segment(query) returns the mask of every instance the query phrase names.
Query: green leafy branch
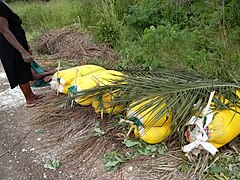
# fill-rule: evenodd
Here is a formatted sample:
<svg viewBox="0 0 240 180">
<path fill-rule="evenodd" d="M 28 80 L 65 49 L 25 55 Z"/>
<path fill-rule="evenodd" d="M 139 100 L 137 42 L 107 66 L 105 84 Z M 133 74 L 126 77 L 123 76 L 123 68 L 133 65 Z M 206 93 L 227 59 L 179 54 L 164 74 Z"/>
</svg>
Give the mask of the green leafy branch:
<svg viewBox="0 0 240 180">
<path fill-rule="evenodd" d="M 44 168 L 52 170 L 57 170 L 61 165 L 60 161 L 58 160 L 52 160 L 48 161 L 45 165 L 44 163 Z"/>
</svg>

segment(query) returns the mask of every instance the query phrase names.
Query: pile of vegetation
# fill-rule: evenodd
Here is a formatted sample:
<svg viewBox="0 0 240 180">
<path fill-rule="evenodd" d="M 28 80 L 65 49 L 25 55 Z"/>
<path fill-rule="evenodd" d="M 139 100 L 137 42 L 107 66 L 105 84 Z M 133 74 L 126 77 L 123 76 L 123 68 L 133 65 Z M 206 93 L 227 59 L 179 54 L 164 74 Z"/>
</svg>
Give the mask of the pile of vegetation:
<svg viewBox="0 0 240 180">
<path fill-rule="evenodd" d="M 108 63 L 112 63 L 116 62 L 116 56 L 112 49 L 110 49 L 107 45 L 103 44 L 96 44 L 92 42 L 90 35 L 86 32 L 78 32 L 78 28 L 74 26 L 67 26 L 69 27 L 62 28 L 58 30 L 54 30 L 46 33 L 42 35 L 34 44 L 34 48 L 37 53 L 42 54 L 46 56 L 48 60 L 58 60 L 60 59 L 73 62 L 77 65 L 81 65 L 86 63 L 86 59 L 96 59 L 99 61 L 103 60 L 104 61 L 108 61 Z"/>
</svg>

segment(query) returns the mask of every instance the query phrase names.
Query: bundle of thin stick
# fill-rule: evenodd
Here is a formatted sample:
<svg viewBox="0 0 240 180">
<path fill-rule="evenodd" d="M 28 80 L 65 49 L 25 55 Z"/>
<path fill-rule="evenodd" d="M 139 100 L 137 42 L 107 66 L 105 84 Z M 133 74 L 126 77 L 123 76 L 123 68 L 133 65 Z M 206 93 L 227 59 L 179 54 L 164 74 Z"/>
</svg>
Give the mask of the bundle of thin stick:
<svg viewBox="0 0 240 180">
<path fill-rule="evenodd" d="M 66 27 L 55 31 L 48 32 L 42 35 L 35 43 L 33 47 L 36 52 L 47 55 L 47 59 L 52 60 L 65 59 L 77 61 L 78 65 L 85 64 L 83 60 L 85 58 L 96 58 L 100 60 L 107 60 L 110 62 L 116 62 L 117 57 L 112 50 L 103 44 L 95 45 L 97 44 L 93 43 L 89 34 L 85 32 L 80 32 L 78 27 L 73 25 L 73 26 Z"/>
<path fill-rule="evenodd" d="M 32 116 L 31 121 L 36 129 L 40 129 L 45 132 L 46 140 L 45 137 L 39 147 L 45 148 L 56 149 L 58 158 L 62 162 L 66 165 L 75 165 L 73 167 L 79 168 L 79 166 L 89 167 L 89 170 L 98 161 L 106 151 L 117 150 L 123 151 L 123 143 L 117 143 L 120 139 L 122 142 L 122 137 L 118 135 L 122 127 L 116 127 L 113 117 L 109 116 L 105 116 L 104 119 L 100 119 L 99 115 L 94 112 L 93 108 L 89 107 L 85 107 L 77 105 L 72 108 L 70 106 L 71 102 L 68 97 L 61 95 L 57 98 L 56 95 L 50 95 L 47 99 L 45 104 L 37 107 L 37 112 Z M 96 127 L 102 130 L 102 134 L 97 132 Z"/>
<path fill-rule="evenodd" d="M 92 107 L 75 106 L 74 108 L 70 108 L 70 103 L 68 97 L 64 96 L 59 96 L 57 99 L 55 95 L 47 97 L 47 102 L 43 106 L 39 106 L 35 115 L 31 119 L 32 123 L 34 124 L 36 129 L 40 129 L 46 133 L 39 147 L 47 150 L 49 155 L 51 150 L 58 152 L 54 152 L 54 157 L 61 161 L 66 168 L 71 167 L 71 171 L 78 172 L 80 167 L 85 167 L 86 171 L 95 167 L 99 167 L 99 161 L 105 152 L 114 151 L 123 153 L 128 152 L 129 154 L 129 149 L 122 145 L 123 137 L 119 136 L 120 132 L 126 132 L 122 126 L 116 126 L 115 118 L 107 115 L 102 119 L 95 113 Z M 162 159 L 171 157 L 171 161 L 167 160 L 165 166 L 169 167 L 161 170 L 164 172 L 158 172 L 158 175 L 152 174 L 151 177 L 155 176 L 156 178 L 162 175 L 171 177 L 175 174 L 178 167 L 182 165 L 183 160 L 175 154 L 177 149 L 171 145 L 171 149 L 174 150 L 161 157 Z M 147 157 L 139 157 L 129 162 L 136 168 L 141 168 L 137 173 L 133 173 L 135 177 L 143 178 L 147 178 L 148 173 L 146 172 L 153 163 L 159 160 L 159 158 Z M 94 131 L 96 124 L 104 132 L 104 136 L 96 136 Z M 125 172 L 120 170 L 107 175 L 122 177 Z M 154 169 L 150 170 L 153 174 Z"/>
<path fill-rule="evenodd" d="M 169 107 L 172 111 L 171 134 L 168 138 L 173 138 L 174 140 L 184 144 L 184 136 L 185 126 L 192 116 L 197 114 L 201 114 L 201 112 L 207 104 L 210 92 L 215 90 L 219 96 L 217 97 L 223 97 L 229 100 L 231 107 L 222 103 L 221 99 L 215 98 L 215 100 L 219 105 L 215 108 L 224 109 L 233 109 L 240 106 L 239 103 L 239 97 L 236 96 L 236 90 L 240 88 L 239 84 L 226 83 L 214 80 L 201 80 L 197 78 L 185 76 L 161 73 L 158 77 L 152 76 L 125 76 L 118 81 L 110 83 L 110 85 L 102 86 L 83 91 L 74 96 L 69 100 L 89 96 L 100 96 L 106 93 L 111 92 L 120 91 L 119 96 L 117 94 L 111 103 L 113 107 L 121 103 L 131 104 L 133 101 L 137 102 L 138 100 L 143 98 L 148 99 L 155 99 L 148 103 L 138 111 L 146 111 L 149 107 L 154 106 L 154 110 L 163 106 L 162 110 L 154 115 L 158 119 L 165 115 Z M 64 132 L 59 134 L 55 133 L 55 136 L 68 137 L 66 133 L 71 133 L 76 134 L 80 132 L 76 141 L 72 140 L 75 148 L 71 148 L 66 154 L 71 155 L 65 157 L 75 157 L 84 152 L 89 152 L 88 150 L 101 149 L 92 141 L 99 142 L 99 147 L 107 147 L 102 144 L 110 144 L 107 140 L 102 143 L 102 139 L 98 137 L 98 141 L 91 136 L 92 142 L 87 135 L 92 133 L 94 125 L 91 125 L 91 128 L 86 128 L 90 131 L 81 131 L 87 127 L 88 127 L 85 121 L 92 122 L 93 112 L 90 107 L 86 107 L 86 111 L 79 111 L 74 115 L 72 111 L 76 112 L 75 110 L 70 110 L 63 116 L 64 120 L 59 119 L 58 116 L 64 112 L 62 111 L 64 100 L 57 99 L 59 106 L 55 102 L 49 103 L 48 108 L 51 112 L 45 112 L 36 120 L 39 124 L 43 123 L 51 129 L 55 126 L 60 127 L 59 132 Z M 98 121 L 102 123 L 101 127 L 114 128 L 113 121 L 108 119 Z M 150 128 L 145 128 L 143 132 L 146 132 L 156 123 L 154 118 L 148 122 Z M 77 122 L 77 128 L 70 127 L 68 122 Z M 62 124 L 68 124 L 69 129 L 65 133 Z M 74 116 L 75 116 L 84 121 L 84 124 L 79 123 Z M 51 115 L 54 110 L 56 119 L 52 120 L 53 116 Z M 135 106 L 140 105 L 141 101 L 138 103 L 134 103 Z M 133 107 L 129 107 L 121 112 L 125 113 L 127 109 Z M 83 116 L 82 116 L 83 112 L 87 113 Z M 58 111 L 53 109 L 57 107 Z M 63 139 L 59 138 L 58 142 Z"/>
<path fill-rule="evenodd" d="M 200 155 L 199 159 L 196 159 L 196 162 L 192 162 L 190 167 L 189 168 L 186 173 L 180 172 L 179 170 L 183 167 L 184 161 L 187 161 L 187 159 L 183 157 L 181 153 L 181 149 L 176 149 L 176 148 L 168 151 L 165 155 L 151 160 L 146 162 L 143 162 L 140 168 L 140 171 L 139 176 L 140 174 L 142 179 L 162 179 L 166 180 L 179 179 L 187 179 L 196 180 L 201 179 L 204 175 L 204 173 L 207 169 L 209 156 L 207 153 L 203 154 Z"/>
</svg>

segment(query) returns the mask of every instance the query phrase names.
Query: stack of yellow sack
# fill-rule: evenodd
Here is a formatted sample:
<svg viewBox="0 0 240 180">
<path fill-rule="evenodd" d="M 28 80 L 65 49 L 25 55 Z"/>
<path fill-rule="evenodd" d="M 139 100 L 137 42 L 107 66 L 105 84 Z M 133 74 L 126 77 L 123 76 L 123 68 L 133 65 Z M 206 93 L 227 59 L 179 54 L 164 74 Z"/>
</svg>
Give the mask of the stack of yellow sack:
<svg viewBox="0 0 240 180">
<path fill-rule="evenodd" d="M 64 94 L 68 94 L 68 89 L 71 85 L 73 81 L 76 77 L 77 75 L 77 78 L 89 75 L 90 74 L 98 72 L 104 71 L 106 70 L 102 67 L 94 65 L 84 65 L 80 66 L 77 66 L 73 68 L 68 69 L 57 72 L 53 75 L 52 80 L 50 83 L 51 87 L 52 90 L 57 91 Z"/>
<path fill-rule="evenodd" d="M 160 105 L 156 103 L 147 109 L 145 109 L 151 101 L 156 101 L 156 97 L 152 99 L 144 101 L 143 100 L 137 101 L 131 104 L 130 107 L 132 107 L 127 112 L 127 118 L 131 121 L 133 122 L 134 132 L 134 134 L 138 137 L 139 137 L 146 142 L 151 144 L 155 144 L 160 142 L 166 138 L 168 137 L 171 132 L 170 125 L 171 127 L 172 116 L 171 112 L 167 107 L 166 111 L 162 109 L 165 108 L 166 104 L 166 103 Z M 163 111 L 164 115 L 160 117 L 158 117 L 158 113 L 160 112 Z"/>
<path fill-rule="evenodd" d="M 123 75 L 122 73 L 114 70 L 104 70 L 106 71 L 96 72 L 98 73 L 89 74 L 89 75 L 77 78 L 77 80 L 73 80 L 72 87 L 76 87 L 76 91 L 79 92 L 81 92 L 85 90 L 89 90 L 95 87 L 109 85 L 113 84 L 114 82 L 122 79 Z M 91 95 L 91 96 L 76 98 L 75 101 L 79 104 L 84 106 L 89 105 L 91 105 L 96 98 L 94 95 Z"/>
</svg>

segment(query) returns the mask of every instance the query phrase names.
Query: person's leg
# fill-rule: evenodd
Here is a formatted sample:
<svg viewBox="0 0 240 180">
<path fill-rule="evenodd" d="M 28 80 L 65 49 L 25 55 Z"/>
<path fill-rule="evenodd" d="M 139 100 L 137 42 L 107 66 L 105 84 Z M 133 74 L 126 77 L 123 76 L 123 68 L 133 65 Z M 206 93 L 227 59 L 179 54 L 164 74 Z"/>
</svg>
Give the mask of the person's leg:
<svg viewBox="0 0 240 180">
<path fill-rule="evenodd" d="M 39 80 L 37 79 L 41 79 L 41 76 L 40 78 L 37 72 L 36 74 L 36 71 L 31 68 L 31 73 L 32 71 L 33 78 Z"/>
<path fill-rule="evenodd" d="M 36 73 L 36 71 L 35 71 L 32 69 L 31 69 L 33 77 L 35 78 L 33 79 L 38 79 L 36 80 L 41 79 L 47 76 L 52 75 L 58 71 L 56 70 L 54 70 L 46 71 L 40 74 Z"/>
<path fill-rule="evenodd" d="M 31 105 L 34 106 L 36 102 L 37 98 L 36 98 L 37 96 L 33 93 L 29 83 L 25 83 L 27 84 L 21 84 L 19 85 L 21 90 L 23 93 L 25 97 L 27 105 Z"/>
</svg>

